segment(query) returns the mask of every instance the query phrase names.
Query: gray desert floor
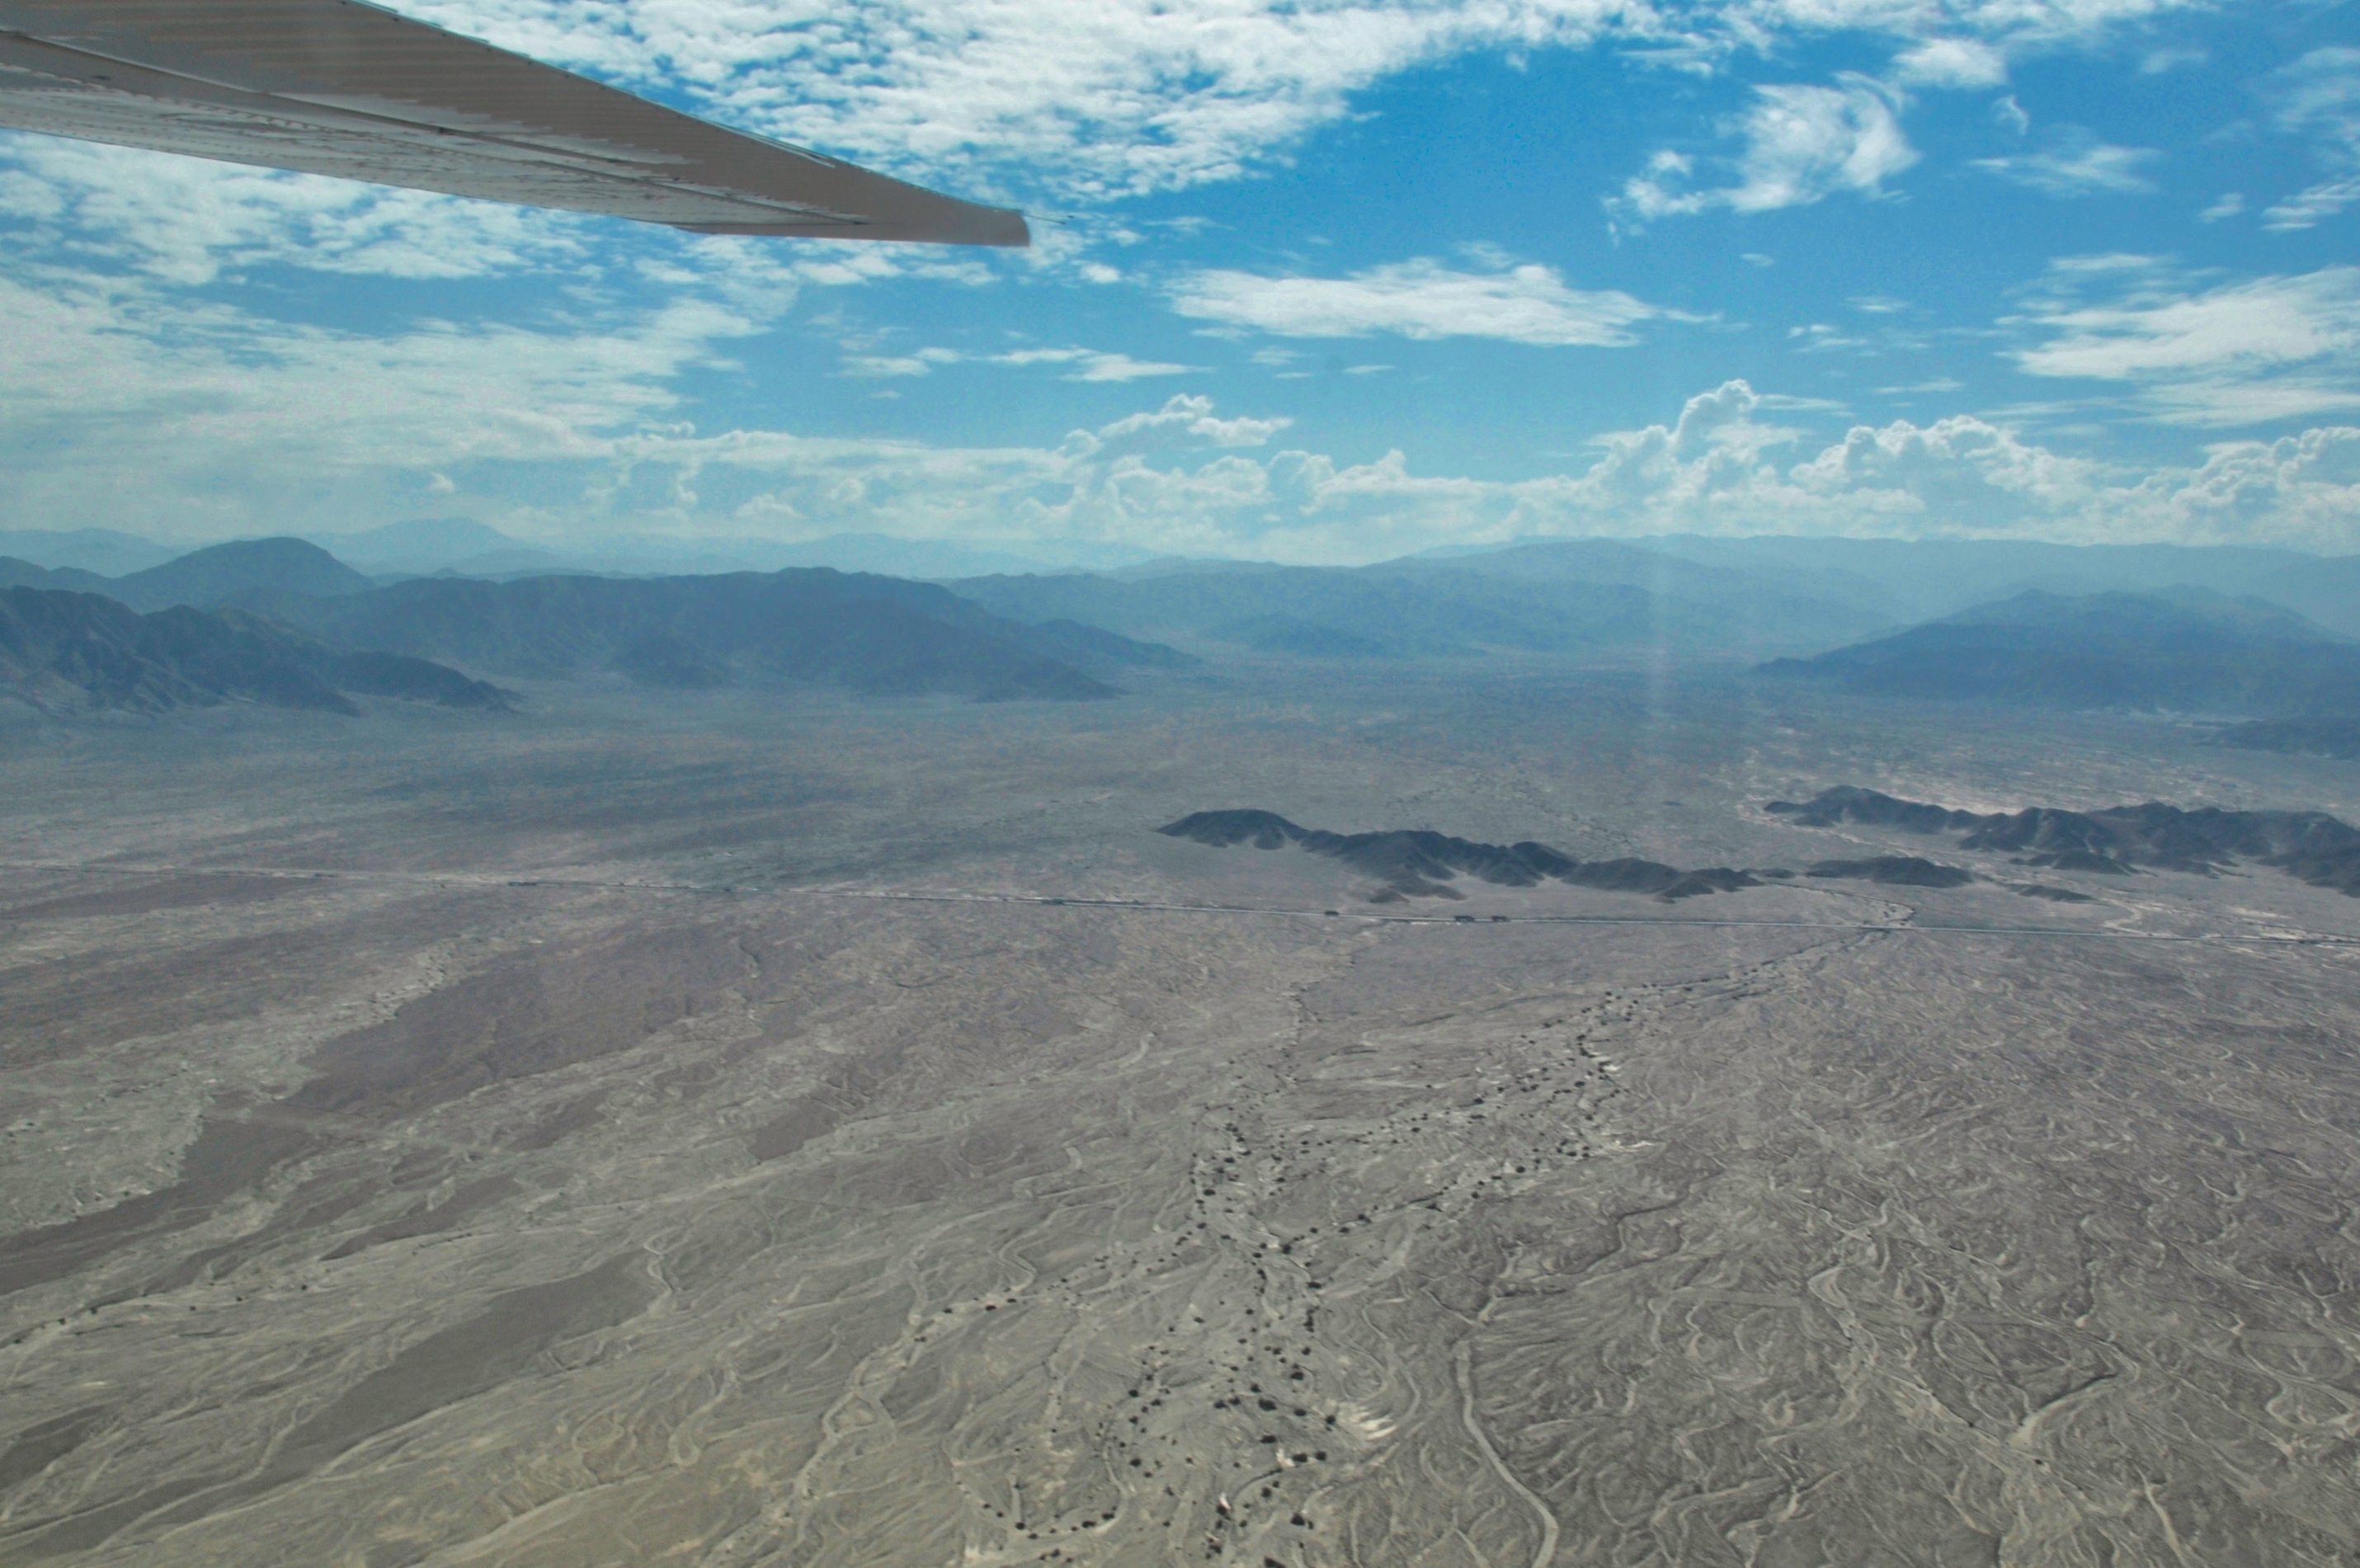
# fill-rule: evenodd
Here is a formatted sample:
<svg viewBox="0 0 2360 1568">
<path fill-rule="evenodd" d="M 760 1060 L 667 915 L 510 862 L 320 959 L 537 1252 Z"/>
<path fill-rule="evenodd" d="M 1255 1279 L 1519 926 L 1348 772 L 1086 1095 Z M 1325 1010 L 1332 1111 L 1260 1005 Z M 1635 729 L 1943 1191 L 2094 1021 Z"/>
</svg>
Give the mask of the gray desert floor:
<svg viewBox="0 0 2360 1568">
<path fill-rule="evenodd" d="M 117 1564 L 1013 1563 L 2172 1565 L 2349 1563 L 2360 1556 L 2359 903 L 2255 866 L 2232 876 L 2053 877 L 2092 903 L 2019 898 L 2022 868 L 1922 840 L 1792 827 L 1760 808 L 1840 781 L 1979 808 L 2143 800 L 2355 810 L 2360 767 L 2223 752 L 2186 727 L 1769 700 L 1743 686 L 1502 670 L 1459 680 L 1334 681 L 1261 698 L 1185 682 L 1092 708 L 849 707 L 815 699 L 651 699 L 551 687 L 514 718 L 379 711 L 358 722 L 250 713 L 0 734 L 0 1562 Z M 1971 887 L 1769 887 L 1679 902 L 1552 887 L 1380 906 L 1335 862 L 1159 838 L 1164 821 L 1248 806 L 1337 830 L 1409 827 L 1695 865 L 1794 866 L 1857 850 L 1928 855 L 1985 877 Z"/>
</svg>

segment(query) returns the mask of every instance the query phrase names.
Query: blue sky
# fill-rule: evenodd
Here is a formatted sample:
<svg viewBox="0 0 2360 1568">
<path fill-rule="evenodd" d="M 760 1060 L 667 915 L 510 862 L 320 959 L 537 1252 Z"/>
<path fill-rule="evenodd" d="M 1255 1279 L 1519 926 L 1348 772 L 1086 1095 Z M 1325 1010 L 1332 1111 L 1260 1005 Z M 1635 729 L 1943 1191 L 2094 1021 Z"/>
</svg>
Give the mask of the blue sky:
<svg viewBox="0 0 2360 1568">
<path fill-rule="evenodd" d="M 404 0 L 397 8 L 708 115 L 1049 217 L 1030 254 L 727 240 L 25 136 L 0 138 L 0 508 L 12 527 L 107 526 L 185 540 L 463 514 L 552 544 L 651 534 L 707 540 L 874 532 L 1075 554 L 1120 548 L 1330 562 L 1524 537 L 1762 532 L 2264 543 L 2360 551 L 2360 35 L 2351 5 L 2196 6 L 2133 0 L 1961 0 L 1940 6 L 1833 0 L 1659 6 L 1597 1 L 908 0 Z"/>
</svg>

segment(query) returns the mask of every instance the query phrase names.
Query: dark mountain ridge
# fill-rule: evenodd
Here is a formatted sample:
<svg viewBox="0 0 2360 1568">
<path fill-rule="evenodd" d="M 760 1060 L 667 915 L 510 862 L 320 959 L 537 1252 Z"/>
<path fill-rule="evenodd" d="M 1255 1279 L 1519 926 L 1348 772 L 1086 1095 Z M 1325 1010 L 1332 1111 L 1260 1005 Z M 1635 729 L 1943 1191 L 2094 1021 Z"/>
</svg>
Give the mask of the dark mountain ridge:
<svg viewBox="0 0 2360 1568">
<path fill-rule="evenodd" d="M 1667 901 L 1758 886 L 1796 875 L 1785 869 L 1743 870 L 1723 866 L 1688 870 L 1633 857 L 1585 863 L 1532 840 L 1503 846 L 1418 829 L 1343 834 L 1302 827 L 1272 811 L 1248 809 L 1196 812 L 1155 831 L 1215 848 L 1246 844 L 1264 851 L 1292 846 L 1340 862 L 1382 884 L 1371 901 L 1390 902 L 1407 898 L 1463 898 L 1448 883 L 1462 873 L 1495 886 L 1526 887 L 1551 879 L 1597 890 L 1644 894 Z M 1969 873 L 1914 857 L 1884 856 L 1872 859 L 1821 863 L 1805 873 L 1810 877 L 1855 879 L 1923 887 L 1956 887 L 1973 879 Z"/>
<path fill-rule="evenodd" d="M 181 605 L 145 615 L 102 595 L 19 586 L 0 590 L 0 681 L 22 700 L 48 713 L 88 709 L 153 713 L 234 701 L 351 714 L 361 712 L 348 693 L 397 697 L 455 707 L 499 710 L 509 704 L 500 690 L 430 661 L 381 652 L 340 650 L 240 611 L 214 614 Z"/>
<path fill-rule="evenodd" d="M 2360 898 L 2360 830 L 2321 811 L 2186 810 L 2154 801 L 2087 811 L 2032 806 L 2012 813 L 1979 813 L 1911 801 L 1849 785 L 1825 789 L 1808 802 L 1772 801 L 1765 810 L 1808 826 L 1827 828 L 1847 822 L 1924 834 L 1958 832 L 1960 848 L 2009 854 L 2022 864 L 2121 875 L 2144 866 L 2211 875 L 2244 860 L 2277 867 L 2307 883 Z"/>
</svg>

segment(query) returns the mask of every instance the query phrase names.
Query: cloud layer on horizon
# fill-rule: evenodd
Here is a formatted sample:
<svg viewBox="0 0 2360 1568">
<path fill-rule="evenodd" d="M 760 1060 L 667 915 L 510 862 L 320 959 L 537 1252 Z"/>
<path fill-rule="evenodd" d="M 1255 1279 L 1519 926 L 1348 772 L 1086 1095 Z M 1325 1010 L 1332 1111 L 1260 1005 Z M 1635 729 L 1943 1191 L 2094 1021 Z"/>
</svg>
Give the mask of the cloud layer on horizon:
<svg viewBox="0 0 2360 1568">
<path fill-rule="evenodd" d="M 713 291 L 684 291 L 659 310 L 606 321 L 595 334 L 513 325 L 366 335 L 260 321 L 225 307 L 159 309 L 151 285 L 60 276 L 0 283 L 0 426 L 21 455 L 72 431 L 71 451 L 11 463 L 0 489 L 16 517 L 170 516 L 181 538 L 310 526 L 328 500 L 346 529 L 454 506 L 530 539 L 655 531 L 688 538 L 810 538 L 853 530 L 922 539 L 1025 539 L 1310 561 L 1362 561 L 1433 547 L 1545 536 L 1771 532 L 2115 539 L 2338 546 L 2360 509 L 2360 429 L 2329 425 L 2275 441 L 2218 444 L 2198 464 L 2133 472 L 2060 454 L 1974 416 L 1855 426 L 1822 444 L 1780 420 L 1781 404 L 1737 379 L 1689 398 L 1674 421 L 1590 434 L 1590 458 L 1562 472 L 1513 482 L 1422 474 L 1400 450 L 1358 464 L 1278 444 L 1291 421 L 1185 393 L 1101 426 L 1009 447 L 813 437 L 764 428 L 700 430 L 683 418 L 676 380 L 765 327 L 761 314 Z M 2148 356 L 2198 350 L 2112 345 L 2114 322 L 2060 318 L 2065 334 L 2048 350 L 2082 373 L 2131 373 Z M 236 506 L 209 513 L 199 497 L 221 494 L 237 474 Z"/>
</svg>

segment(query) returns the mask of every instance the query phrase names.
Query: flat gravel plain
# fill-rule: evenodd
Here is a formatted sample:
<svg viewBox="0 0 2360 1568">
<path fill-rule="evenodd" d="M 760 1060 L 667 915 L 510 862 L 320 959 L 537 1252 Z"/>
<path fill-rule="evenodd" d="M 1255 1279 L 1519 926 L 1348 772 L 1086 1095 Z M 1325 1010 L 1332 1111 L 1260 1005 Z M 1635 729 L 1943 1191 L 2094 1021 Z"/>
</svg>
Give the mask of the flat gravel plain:
<svg viewBox="0 0 2360 1568">
<path fill-rule="evenodd" d="M 519 715 L 236 713 L 83 728 L 11 722 L 0 813 L 0 1563 L 82 1564 L 781 1564 L 2035 1565 L 2345 1564 L 2360 1559 L 2360 904 L 2255 866 L 2223 877 L 2037 875 L 2092 902 L 2023 898 L 2024 867 L 1905 835 L 1799 829 L 1760 809 L 1840 782 L 1983 810 L 2025 803 L 2297 806 L 2352 814 L 2355 766 L 2227 753 L 2173 725 L 1818 702 L 1701 676 L 1681 683 L 1526 669 L 1273 686 L 1263 670 L 1072 710 L 534 691 Z M 1680 902 L 1553 887 L 1388 905 L 1333 860 L 1164 839 L 1151 830 L 1191 811 L 1241 807 L 1356 831 L 1409 827 L 1699 866 L 1920 853 L 1977 873 L 1969 887 L 1772 886 Z"/>
</svg>

